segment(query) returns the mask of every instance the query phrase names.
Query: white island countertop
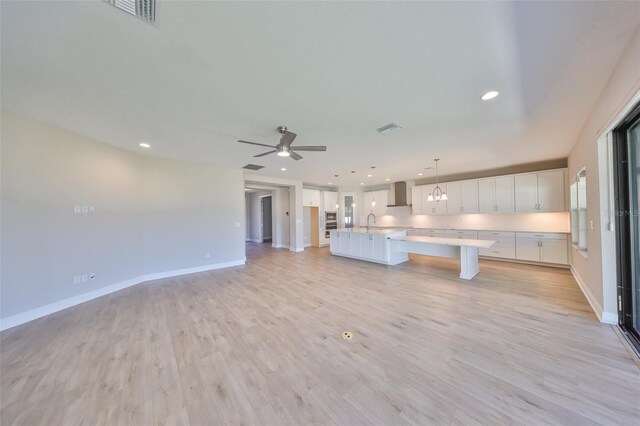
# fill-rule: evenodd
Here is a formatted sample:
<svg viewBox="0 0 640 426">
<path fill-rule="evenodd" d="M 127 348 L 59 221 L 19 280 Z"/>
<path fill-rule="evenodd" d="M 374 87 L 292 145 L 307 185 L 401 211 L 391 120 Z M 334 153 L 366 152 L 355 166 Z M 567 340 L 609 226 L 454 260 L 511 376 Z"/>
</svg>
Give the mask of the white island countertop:
<svg viewBox="0 0 640 426">
<path fill-rule="evenodd" d="M 352 228 L 340 228 L 332 232 L 355 233 L 380 235 L 382 235 L 397 233 L 406 231 L 404 229 L 380 228 L 371 228 L 368 230 L 364 227 L 356 227 Z"/>
<path fill-rule="evenodd" d="M 392 240 L 417 242 L 456 246 L 464 246 L 484 248 L 489 248 L 498 242 L 497 241 L 489 240 L 465 239 L 454 238 L 434 237 L 410 236 L 405 236 L 403 237 L 391 237 Z"/>
</svg>

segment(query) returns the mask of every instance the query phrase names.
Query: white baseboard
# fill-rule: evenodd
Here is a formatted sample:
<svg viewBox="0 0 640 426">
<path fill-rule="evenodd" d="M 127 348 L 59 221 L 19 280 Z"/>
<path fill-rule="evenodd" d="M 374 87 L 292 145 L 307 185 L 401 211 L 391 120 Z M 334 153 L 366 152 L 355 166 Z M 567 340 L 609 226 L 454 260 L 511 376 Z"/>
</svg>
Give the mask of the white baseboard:
<svg viewBox="0 0 640 426">
<path fill-rule="evenodd" d="M 617 314 L 603 311 L 603 308 L 591 292 L 580 276 L 575 270 L 572 265 L 570 269 L 574 277 L 580 288 L 598 319 L 601 322 L 609 324 L 618 324 L 618 318 Z"/>
<path fill-rule="evenodd" d="M 304 250 L 304 248 L 300 248 L 290 247 L 289 250 L 293 252 L 303 252 Z"/>
<path fill-rule="evenodd" d="M 256 243 L 261 243 L 264 242 L 260 239 L 249 239 L 248 241 Z"/>
<path fill-rule="evenodd" d="M 289 249 L 289 245 L 288 244 L 284 245 L 286 244 L 272 244 L 272 248 L 282 248 Z"/>
<path fill-rule="evenodd" d="M 23 312 L 0 320 L 0 331 L 8 329 L 42 317 L 106 295 L 144 282 L 183 275 L 236 266 L 244 265 L 246 257 L 245 259 L 228 262 L 206 265 L 190 268 L 147 274 L 129 279 L 101 288 L 40 307 Z"/>
</svg>

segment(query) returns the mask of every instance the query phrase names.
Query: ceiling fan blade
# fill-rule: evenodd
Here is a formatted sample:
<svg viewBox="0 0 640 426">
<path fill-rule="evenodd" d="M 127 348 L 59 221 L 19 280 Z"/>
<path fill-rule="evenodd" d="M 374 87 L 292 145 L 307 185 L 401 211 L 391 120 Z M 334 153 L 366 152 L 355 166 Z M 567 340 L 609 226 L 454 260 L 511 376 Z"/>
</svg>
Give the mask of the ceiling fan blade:
<svg viewBox="0 0 640 426">
<path fill-rule="evenodd" d="M 297 136 L 297 134 L 287 131 L 285 131 L 280 140 L 280 144 L 284 146 L 290 146 L 293 141 Z"/>
<path fill-rule="evenodd" d="M 264 144 L 247 141 L 241 140 L 236 141 L 238 142 L 248 144 L 249 144 L 266 147 L 273 148 L 275 148 L 275 146 L 271 145 Z"/>
<path fill-rule="evenodd" d="M 303 158 L 302 156 L 298 154 L 293 151 L 289 150 L 290 156 L 291 158 L 295 160 L 299 160 Z"/>
<path fill-rule="evenodd" d="M 294 149 L 298 151 L 326 151 L 326 146 L 297 146 L 293 147 L 293 146 L 289 149 Z"/>
<path fill-rule="evenodd" d="M 260 154 L 253 156 L 255 157 L 261 157 L 277 152 L 277 150 L 273 150 Z"/>
</svg>

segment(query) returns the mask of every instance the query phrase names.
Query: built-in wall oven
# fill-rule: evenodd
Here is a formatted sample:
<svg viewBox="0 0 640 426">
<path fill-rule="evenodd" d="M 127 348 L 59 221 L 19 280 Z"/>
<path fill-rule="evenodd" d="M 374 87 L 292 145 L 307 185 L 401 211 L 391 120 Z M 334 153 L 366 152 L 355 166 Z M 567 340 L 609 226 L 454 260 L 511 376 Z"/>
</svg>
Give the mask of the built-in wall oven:
<svg viewBox="0 0 640 426">
<path fill-rule="evenodd" d="M 330 231 L 332 230 L 336 230 L 337 228 L 337 212 L 325 212 L 325 238 L 328 239 L 330 238 Z"/>
</svg>

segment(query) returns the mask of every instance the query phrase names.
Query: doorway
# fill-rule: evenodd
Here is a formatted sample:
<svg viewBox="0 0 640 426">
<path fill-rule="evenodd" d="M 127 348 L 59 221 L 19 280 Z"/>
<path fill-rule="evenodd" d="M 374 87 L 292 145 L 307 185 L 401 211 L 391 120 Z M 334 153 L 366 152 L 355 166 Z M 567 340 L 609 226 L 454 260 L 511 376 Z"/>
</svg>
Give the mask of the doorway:
<svg viewBox="0 0 640 426">
<path fill-rule="evenodd" d="M 272 210 L 272 195 L 262 196 L 260 200 L 261 202 L 261 237 L 262 243 L 272 243 L 272 233 L 273 229 L 272 224 L 273 217 Z"/>
<path fill-rule="evenodd" d="M 613 132 L 614 141 L 615 199 L 618 222 L 616 241 L 618 264 L 618 308 L 619 324 L 635 348 L 640 350 L 640 199 L 640 105 L 637 105 L 632 111 Z"/>
</svg>

